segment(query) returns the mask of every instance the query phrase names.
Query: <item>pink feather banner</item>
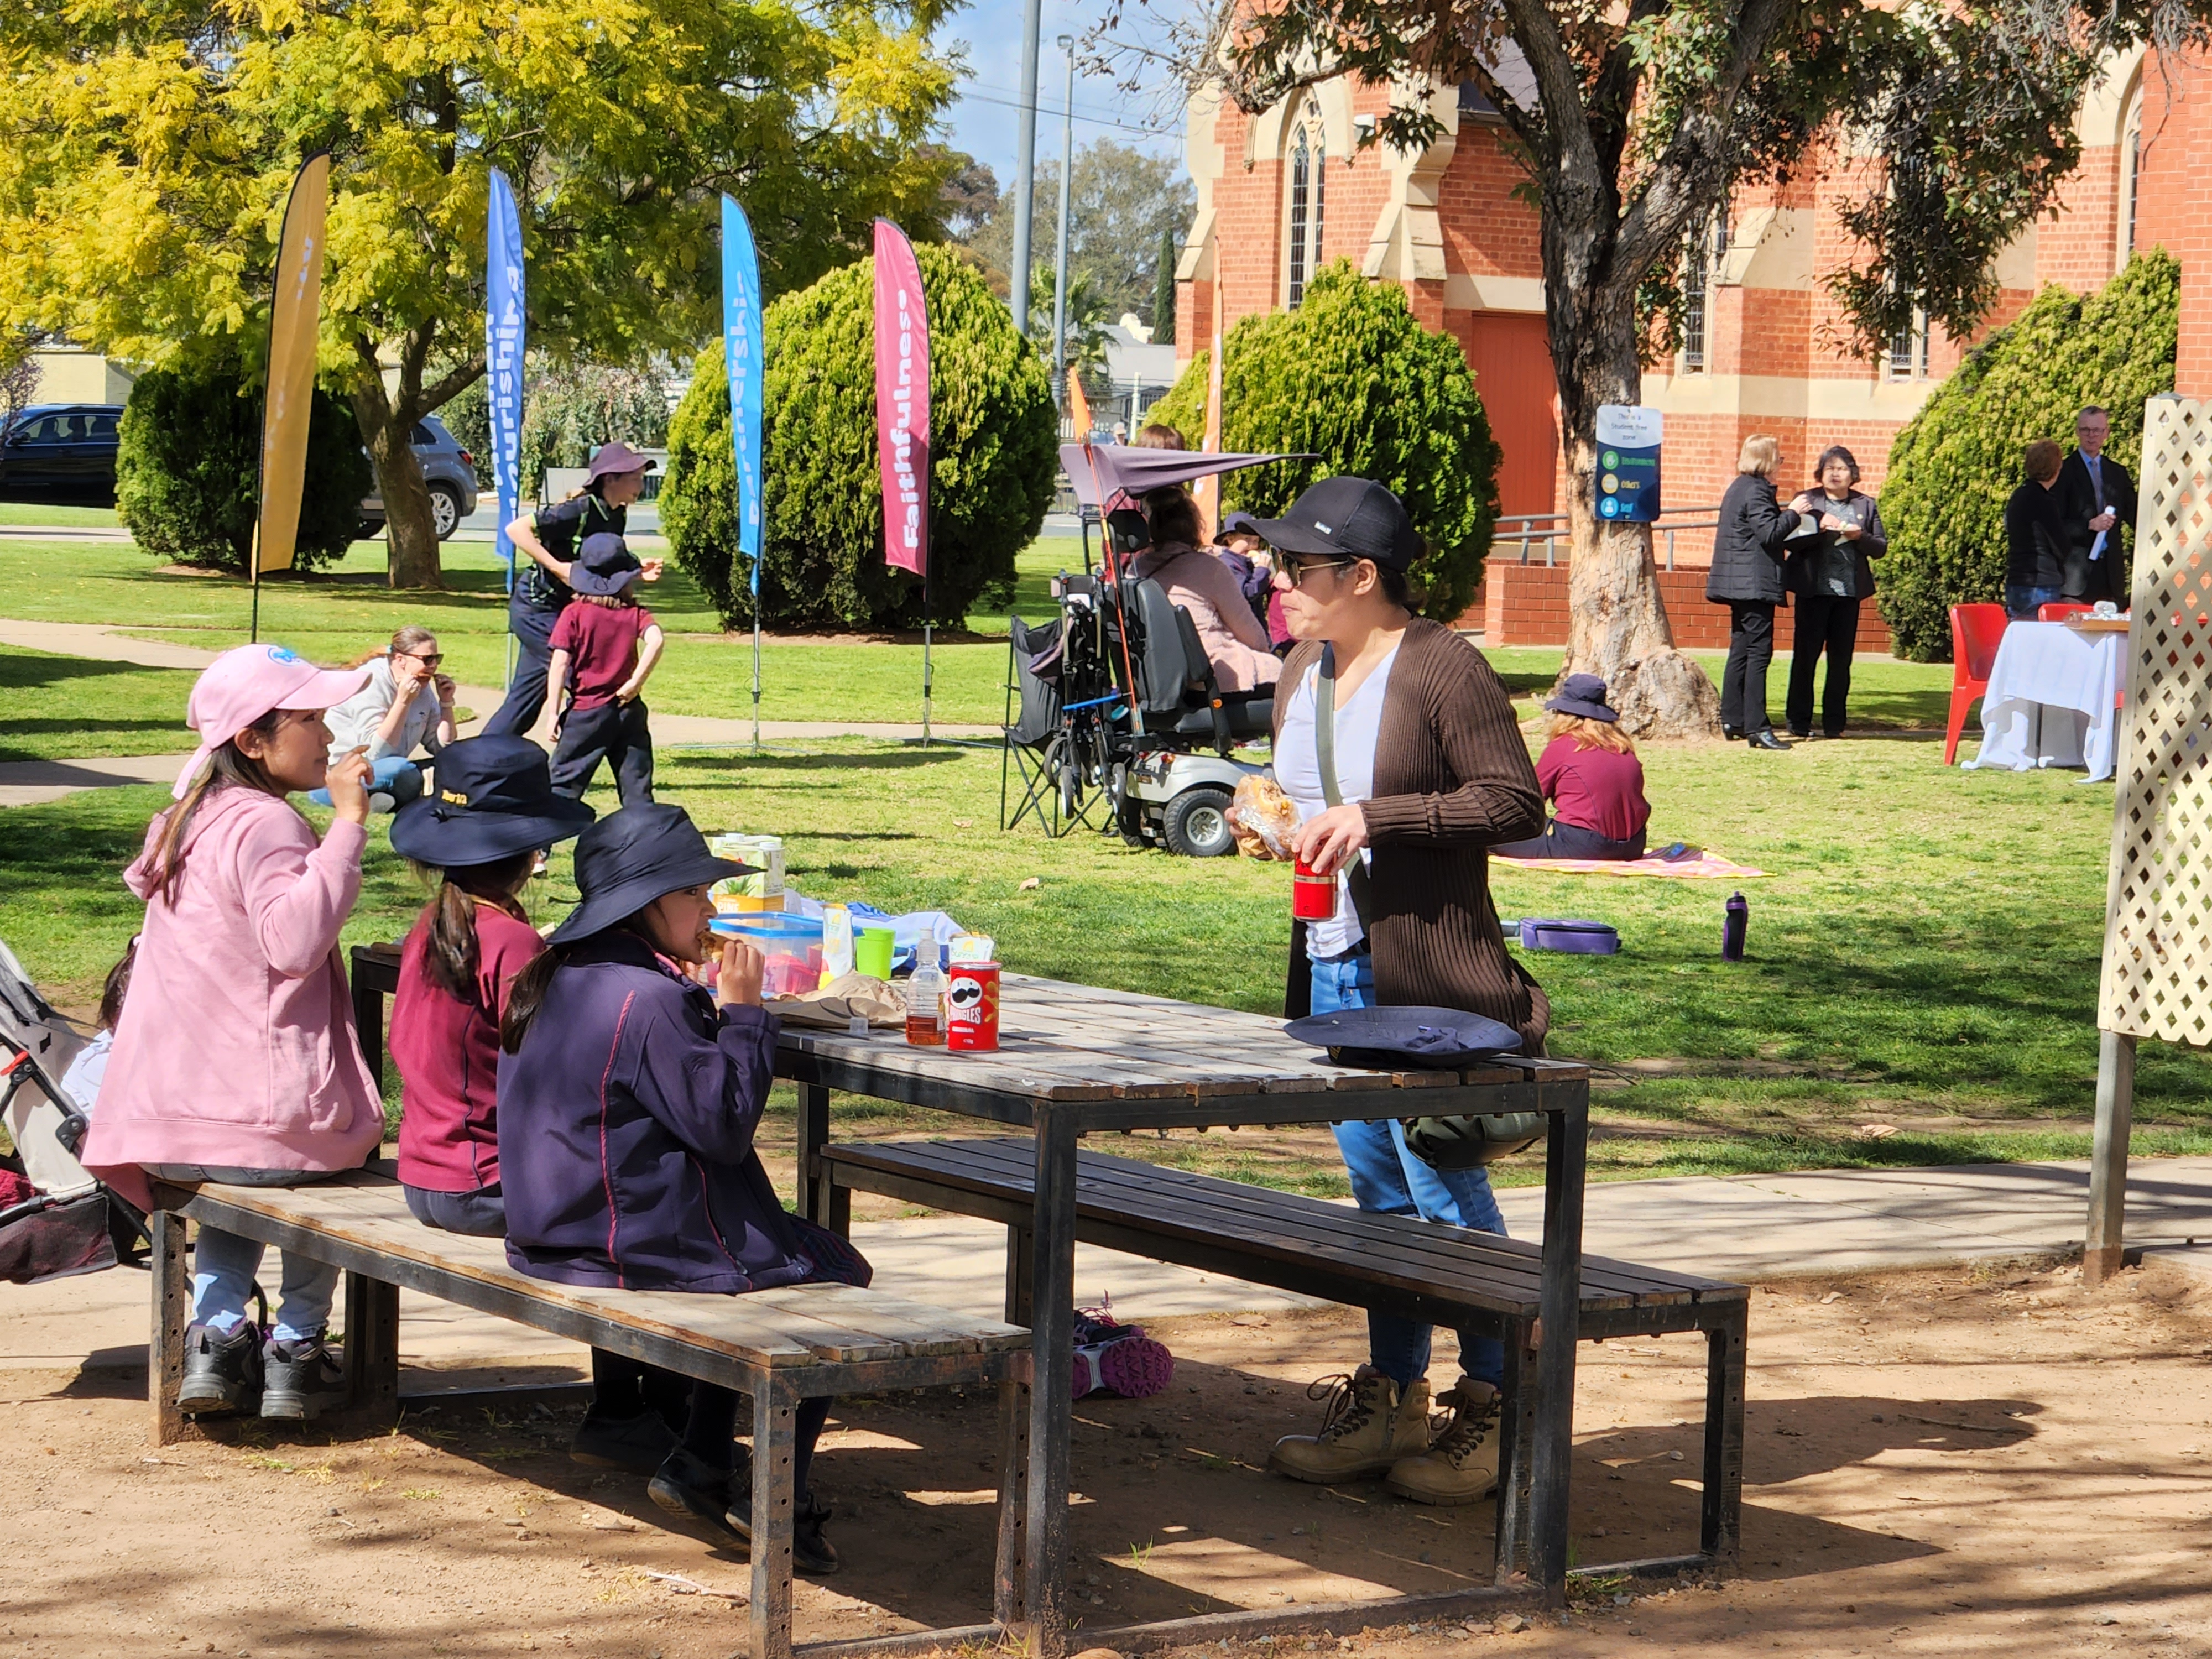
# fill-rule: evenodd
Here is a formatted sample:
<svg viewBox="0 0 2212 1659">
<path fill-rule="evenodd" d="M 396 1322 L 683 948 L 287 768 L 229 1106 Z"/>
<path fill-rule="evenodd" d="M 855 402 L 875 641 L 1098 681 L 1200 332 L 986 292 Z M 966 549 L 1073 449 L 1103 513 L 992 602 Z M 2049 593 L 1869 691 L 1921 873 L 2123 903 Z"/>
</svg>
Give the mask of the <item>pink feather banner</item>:
<svg viewBox="0 0 2212 1659">
<path fill-rule="evenodd" d="M 923 284 L 912 246 L 902 230 L 880 217 L 874 223 L 874 284 L 878 429 L 887 564 L 926 576 L 927 568 L 930 429 L 930 354 Z"/>
</svg>

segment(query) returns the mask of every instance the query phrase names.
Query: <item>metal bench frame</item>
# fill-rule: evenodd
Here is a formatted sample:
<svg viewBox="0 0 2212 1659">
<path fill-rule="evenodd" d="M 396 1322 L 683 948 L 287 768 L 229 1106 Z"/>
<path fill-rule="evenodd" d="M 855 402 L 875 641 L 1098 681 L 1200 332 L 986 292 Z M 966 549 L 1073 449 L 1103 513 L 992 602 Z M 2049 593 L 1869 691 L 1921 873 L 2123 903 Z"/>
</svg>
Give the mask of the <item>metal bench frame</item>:
<svg viewBox="0 0 2212 1659">
<path fill-rule="evenodd" d="M 1003 1449 L 1022 1444 L 1030 1362 L 1027 1331 L 1016 1332 L 1017 1347 L 992 1333 L 978 1349 L 884 1358 L 753 1364 L 684 1334 L 678 1296 L 655 1304 L 652 1327 L 576 1305 L 563 1286 L 509 1275 L 490 1277 L 459 1261 L 441 1262 L 434 1246 L 446 1237 L 423 1227 L 424 1250 L 404 1256 L 240 1201 L 244 1189 L 156 1182 L 151 1221 L 153 1346 L 149 1382 L 154 1446 L 183 1438 L 189 1419 L 176 1408 L 191 1300 L 184 1241 L 186 1220 L 212 1225 L 345 1270 L 345 1364 L 355 1409 L 383 1426 L 398 1420 L 398 1291 L 403 1287 L 737 1390 L 753 1402 L 750 1625 L 753 1659 L 814 1659 L 955 1647 L 996 1639 L 998 1623 L 793 1647 L 791 1627 L 796 1409 L 807 1398 L 970 1384 L 998 1385 Z M 994 1616 L 1018 1594 L 1019 1528 L 1026 1503 L 1018 1458 L 1001 1456 L 999 1543 L 994 1576 Z M 845 1286 L 799 1287 L 757 1294 L 788 1305 L 810 1288 L 851 1297 Z M 270 1199 L 313 1195 L 317 1188 L 267 1190 Z M 375 1180 L 365 1175 L 339 1179 L 355 1187 Z"/>
<path fill-rule="evenodd" d="M 1197 1195 L 1219 1187 L 1247 1210 L 1290 1222 L 1346 1214 L 1322 1201 L 1095 1153 L 1079 1152 L 1074 1237 L 1086 1243 L 1433 1324 L 1475 1328 L 1503 1339 L 1506 1353 L 1494 1581 L 1503 1588 L 1529 1571 L 1538 1382 L 1535 1328 L 1541 1307 L 1531 1294 L 1509 1287 L 1492 1262 L 1507 1256 L 1524 1259 L 1528 1280 L 1540 1275 L 1540 1247 L 1410 1218 L 1364 1214 L 1362 1226 L 1428 1251 L 1457 1253 L 1469 1268 L 1492 1274 L 1498 1287 L 1479 1301 L 1440 1288 L 1410 1292 L 1314 1255 L 1293 1255 L 1240 1238 L 1225 1225 L 1205 1237 L 1175 1232 L 1141 1215 L 1109 1209 L 1095 1196 L 1098 1177 L 1116 1170 L 1140 1171 L 1154 1188 L 1170 1183 Z M 1656 1577 L 1734 1565 L 1740 1540 L 1748 1291 L 1744 1286 L 1584 1256 L 1578 1334 L 1586 1340 L 1701 1331 L 1707 1338 L 1707 1381 L 1699 1540 L 1697 1552 L 1573 1569 L 1577 1577 Z M 1034 1220 L 1025 1172 L 1027 1141 L 833 1142 L 820 1152 L 828 1182 L 843 1191 L 863 1191 L 1000 1222 L 1009 1229 L 1008 1321 L 1026 1323 L 1029 1307 L 1024 1273 Z M 1010 1155 L 988 1179 L 953 1179 L 956 1161 L 983 1147 L 1004 1148 Z"/>
</svg>

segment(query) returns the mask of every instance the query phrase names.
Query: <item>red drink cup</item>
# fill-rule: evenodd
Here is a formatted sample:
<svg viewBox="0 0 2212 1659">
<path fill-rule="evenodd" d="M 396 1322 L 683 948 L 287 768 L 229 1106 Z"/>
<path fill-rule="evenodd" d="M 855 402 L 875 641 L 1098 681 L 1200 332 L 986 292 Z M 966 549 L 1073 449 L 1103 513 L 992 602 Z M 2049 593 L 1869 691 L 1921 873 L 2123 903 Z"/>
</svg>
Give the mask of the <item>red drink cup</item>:
<svg viewBox="0 0 2212 1659">
<path fill-rule="evenodd" d="M 1336 875 L 1318 873 L 1301 857 L 1295 861 L 1293 881 L 1293 918 L 1310 921 L 1332 919 L 1337 914 L 1338 884 Z"/>
</svg>

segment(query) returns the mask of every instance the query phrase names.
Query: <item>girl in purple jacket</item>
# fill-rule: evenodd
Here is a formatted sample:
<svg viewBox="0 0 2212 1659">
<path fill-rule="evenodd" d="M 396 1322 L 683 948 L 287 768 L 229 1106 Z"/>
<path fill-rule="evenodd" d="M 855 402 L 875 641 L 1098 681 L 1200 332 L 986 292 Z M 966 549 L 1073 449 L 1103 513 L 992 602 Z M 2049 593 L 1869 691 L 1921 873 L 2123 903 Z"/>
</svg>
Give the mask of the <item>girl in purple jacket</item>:
<svg viewBox="0 0 2212 1659">
<path fill-rule="evenodd" d="M 866 1284 L 869 1268 L 846 1242 L 784 1211 L 753 1146 L 769 1093 L 778 1022 L 761 1007 L 762 957 L 734 939 L 709 963 L 710 884 L 745 868 L 713 857 L 682 808 L 644 803 L 609 815 L 582 833 L 574 859 L 581 902 L 514 984 L 504 1019 L 497 1089 L 509 1261 L 520 1273 L 574 1285 L 729 1294 L 810 1281 Z M 750 1538 L 750 1476 L 733 1455 L 737 1395 L 719 1385 L 694 1382 L 684 1436 L 650 1483 L 655 1502 L 728 1538 Z M 838 1564 L 806 1477 L 830 1401 L 817 1398 L 798 1410 L 796 1565 L 824 1574 Z"/>
</svg>

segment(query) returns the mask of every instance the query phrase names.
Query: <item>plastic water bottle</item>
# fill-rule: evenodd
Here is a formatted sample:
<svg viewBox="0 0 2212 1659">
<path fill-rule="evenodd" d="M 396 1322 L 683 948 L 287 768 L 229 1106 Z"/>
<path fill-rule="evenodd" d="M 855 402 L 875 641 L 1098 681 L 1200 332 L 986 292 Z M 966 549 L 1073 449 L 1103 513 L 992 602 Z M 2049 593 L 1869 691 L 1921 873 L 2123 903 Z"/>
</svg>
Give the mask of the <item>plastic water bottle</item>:
<svg viewBox="0 0 2212 1659">
<path fill-rule="evenodd" d="M 1744 958 L 1747 930 L 1748 903 L 1741 891 L 1733 894 L 1726 904 L 1722 953 L 1723 960 L 1740 963 Z"/>
<path fill-rule="evenodd" d="M 925 940 L 917 951 L 917 963 L 906 988 L 906 1039 L 912 1046 L 944 1046 L 946 1041 L 946 979 L 939 964 L 939 948 L 933 940 Z"/>
</svg>

